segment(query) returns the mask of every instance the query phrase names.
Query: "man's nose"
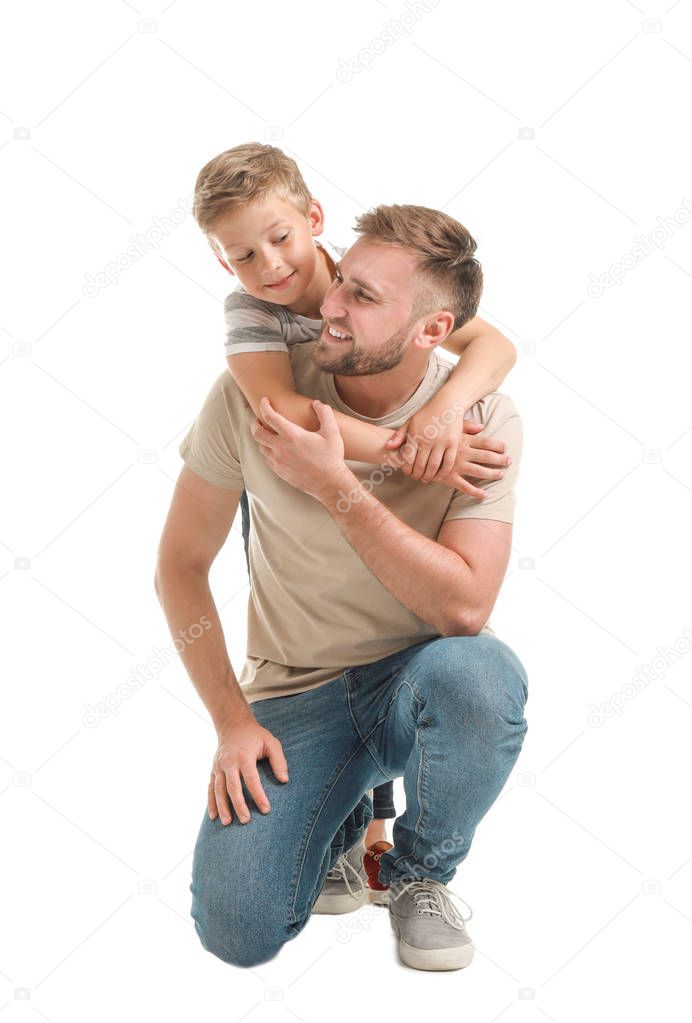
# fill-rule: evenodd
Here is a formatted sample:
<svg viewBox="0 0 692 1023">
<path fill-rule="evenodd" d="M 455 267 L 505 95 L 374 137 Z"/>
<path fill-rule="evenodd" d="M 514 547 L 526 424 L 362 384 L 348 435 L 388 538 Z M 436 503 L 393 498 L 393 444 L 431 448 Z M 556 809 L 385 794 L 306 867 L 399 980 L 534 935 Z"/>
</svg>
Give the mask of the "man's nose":
<svg viewBox="0 0 692 1023">
<path fill-rule="evenodd" d="M 327 289 L 320 310 L 322 318 L 334 318 L 343 317 L 345 314 L 343 303 L 338 297 L 339 293 L 338 283 L 335 279 Z"/>
</svg>

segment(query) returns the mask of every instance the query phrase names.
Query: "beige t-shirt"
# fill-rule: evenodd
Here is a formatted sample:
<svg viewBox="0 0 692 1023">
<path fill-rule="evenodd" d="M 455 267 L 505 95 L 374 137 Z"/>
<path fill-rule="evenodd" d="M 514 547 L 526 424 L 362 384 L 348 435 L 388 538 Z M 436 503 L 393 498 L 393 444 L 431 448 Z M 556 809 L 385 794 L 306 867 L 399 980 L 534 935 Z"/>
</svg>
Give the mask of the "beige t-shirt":
<svg viewBox="0 0 692 1023">
<path fill-rule="evenodd" d="M 251 521 L 249 556 L 252 582 L 248 602 L 247 656 L 239 680 L 248 702 L 300 693 L 332 680 L 349 667 L 366 664 L 439 635 L 435 628 L 410 611 L 378 580 L 347 541 L 327 510 L 315 499 L 287 483 L 270 469 L 249 429 L 256 417 L 227 369 L 215 380 L 199 415 L 178 449 L 184 461 L 195 473 L 218 487 L 248 492 Z M 474 405 L 466 416 L 485 424 L 485 434 L 503 440 L 513 461 L 502 479 L 480 483 L 491 495 L 481 502 L 440 483 L 422 483 L 399 471 L 390 472 L 372 464 L 346 460 L 350 469 L 394 515 L 424 536 L 435 540 L 444 521 L 465 518 L 513 521 L 514 493 L 522 446 L 521 420 L 509 396 L 495 392 Z M 353 412 L 339 397 L 333 376 L 314 365 L 312 354 L 316 341 L 292 346 L 289 353 L 297 391 L 367 422 L 393 428 L 406 422 L 445 382 L 454 366 L 433 350 L 424 379 L 403 407 L 375 420 Z"/>
</svg>

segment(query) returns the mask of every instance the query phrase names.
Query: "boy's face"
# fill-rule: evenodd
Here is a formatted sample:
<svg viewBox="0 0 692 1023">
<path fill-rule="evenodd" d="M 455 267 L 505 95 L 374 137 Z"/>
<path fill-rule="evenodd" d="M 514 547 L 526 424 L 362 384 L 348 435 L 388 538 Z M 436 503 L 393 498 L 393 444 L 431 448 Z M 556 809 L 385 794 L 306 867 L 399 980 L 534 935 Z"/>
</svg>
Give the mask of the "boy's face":
<svg viewBox="0 0 692 1023">
<path fill-rule="evenodd" d="M 221 255 L 220 260 L 232 274 L 238 277 L 245 290 L 256 298 L 286 306 L 298 300 L 307 290 L 315 274 L 317 266 L 317 251 L 312 238 L 322 233 L 324 226 L 324 214 L 318 201 L 313 199 L 307 214 L 302 213 L 290 202 L 272 193 L 260 201 L 231 210 L 214 225 L 212 236 Z"/>
</svg>

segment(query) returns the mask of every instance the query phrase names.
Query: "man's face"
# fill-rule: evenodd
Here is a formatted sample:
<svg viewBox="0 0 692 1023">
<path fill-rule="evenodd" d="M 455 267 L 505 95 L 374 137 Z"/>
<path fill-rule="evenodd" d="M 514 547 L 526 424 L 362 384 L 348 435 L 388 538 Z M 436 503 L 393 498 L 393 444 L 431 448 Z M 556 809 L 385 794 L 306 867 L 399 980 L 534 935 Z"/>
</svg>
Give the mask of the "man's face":
<svg viewBox="0 0 692 1023">
<path fill-rule="evenodd" d="M 231 210 L 215 223 L 212 236 L 232 273 L 236 275 L 247 292 L 256 298 L 286 306 L 298 300 L 306 291 L 315 273 L 318 255 L 312 238 L 323 231 L 323 218 L 320 204 L 313 201 L 307 215 L 302 213 L 290 202 L 270 193 L 263 201 Z"/>
<path fill-rule="evenodd" d="M 358 376 L 380 373 L 399 365 L 415 333 L 416 318 L 413 314 L 414 280 L 414 254 L 407 249 L 360 238 L 348 251 L 337 266 L 336 278 L 327 290 L 320 310 L 324 321 L 322 333 L 313 350 L 313 360 L 323 371 L 344 376 Z M 333 332 L 347 337 L 340 340 Z"/>
</svg>

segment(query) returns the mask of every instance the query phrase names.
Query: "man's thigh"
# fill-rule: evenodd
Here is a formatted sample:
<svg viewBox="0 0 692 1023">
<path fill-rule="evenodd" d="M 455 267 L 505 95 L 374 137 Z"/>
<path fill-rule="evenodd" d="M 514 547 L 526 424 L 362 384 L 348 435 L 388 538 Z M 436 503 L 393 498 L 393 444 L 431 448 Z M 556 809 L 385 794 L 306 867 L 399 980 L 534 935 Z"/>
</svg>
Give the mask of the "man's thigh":
<svg viewBox="0 0 692 1023">
<path fill-rule="evenodd" d="M 434 727 L 451 742 L 470 725 L 473 733 L 475 723 L 488 718 L 525 730 L 524 709 L 528 694 L 528 683 L 524 667 L 513 650 L 493 634 L 482 633 L 472 637 L 438 637 L 413 646 L 384 661 L 351 669 L 346 674 L 352 712 L 358 728 L 383 776 L 393 778 L 403 775 L 410 756 L 417 747 L 419 729 Z M 499 737 L 483 729 L 465 737 L 475 742 L 480 756 L 485 758 Z"/>
<path fill-rule="evenodd" d="M 250 965 L 271 959 L 285 941 L 296 936 L 305 924 L 327 871 L 342 851 L 352 845 L 373 814 L 370 802 L 363 794 L 373 785 L 374 764 L 351 718 L 342 676 L 307 693 L 255 702 L 251 707 L 258 722 L 280 740 L 288 764 L 289 782 L 278 782 L 267 759 L 257 762 L 259 777 L 270 804 L 269 814 L 259 813 L 246 787 L 242 786 L 252 819 L 244 826 L 235 817 L 229 826 L 204 815 L 194 853 L 192 876 L 192 915 L 202 944 L 220 958 L 238 965 Z"/>
</svg>

